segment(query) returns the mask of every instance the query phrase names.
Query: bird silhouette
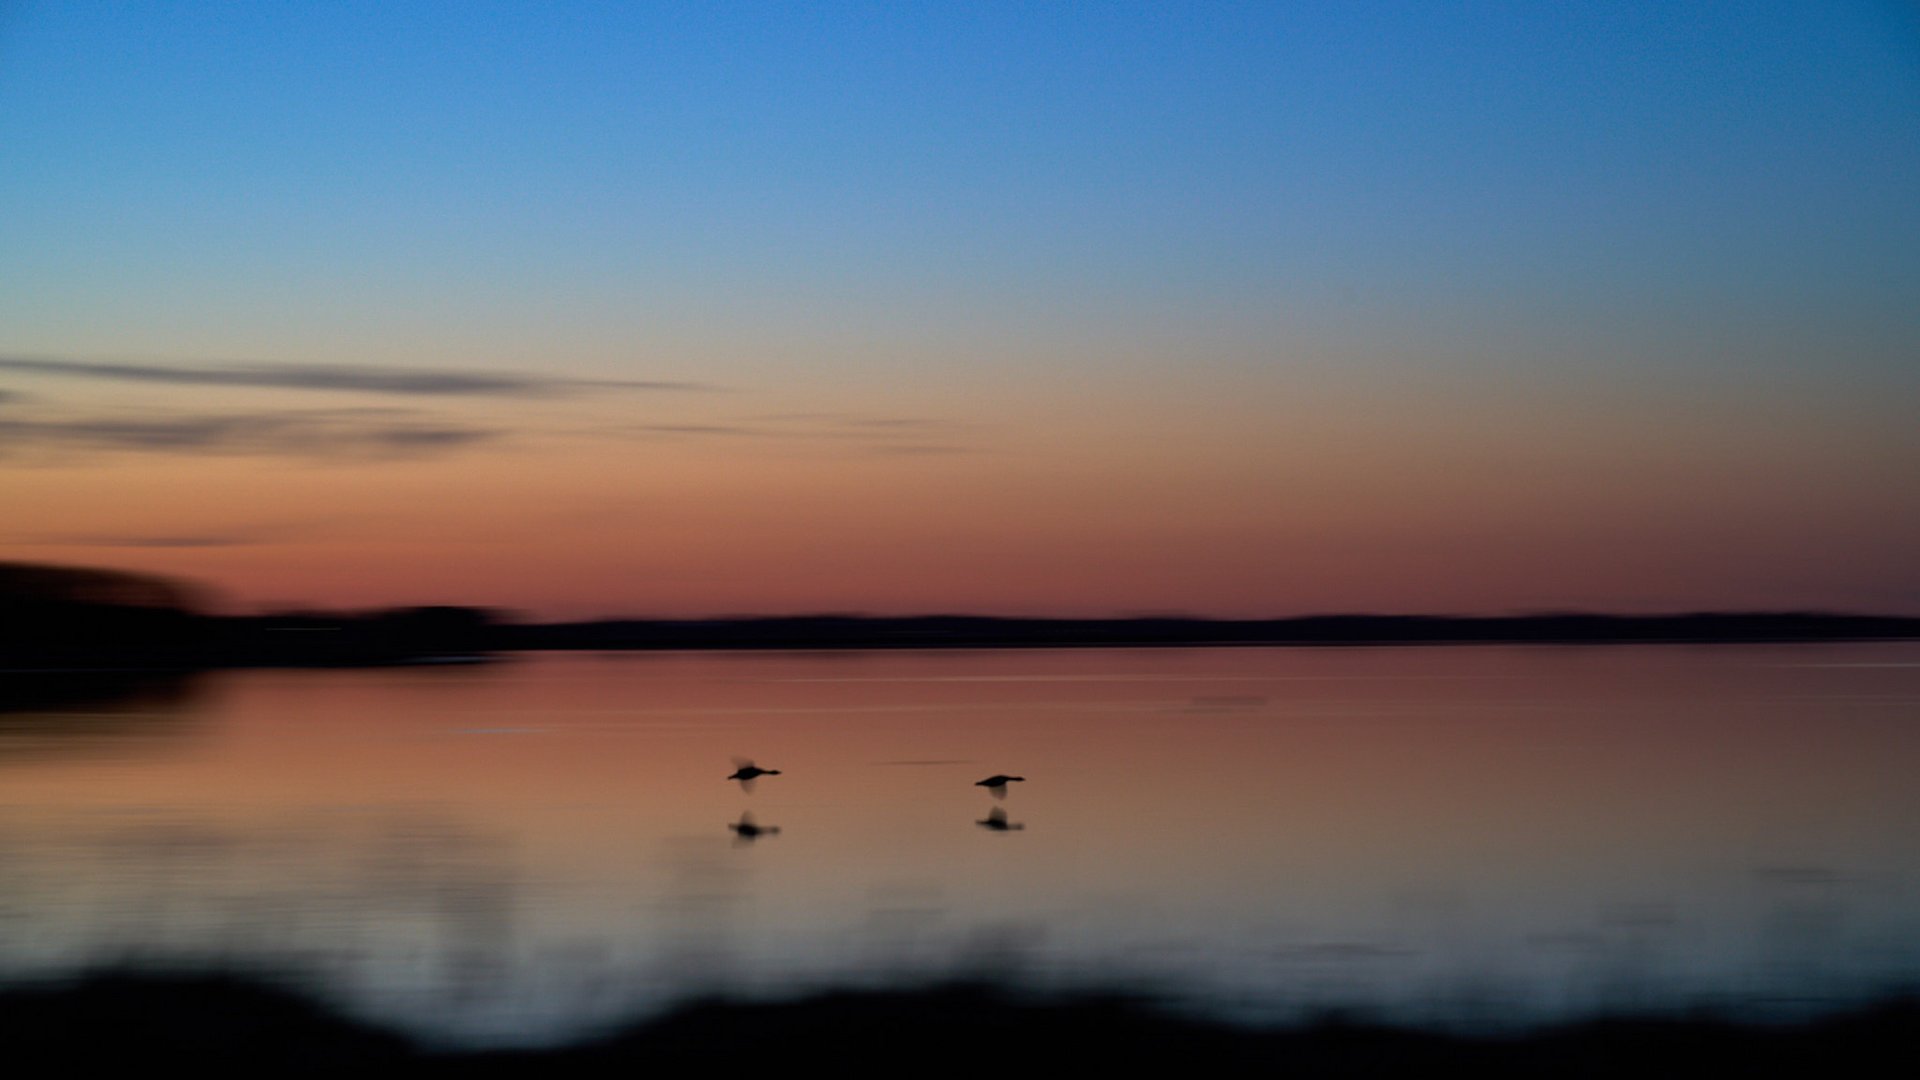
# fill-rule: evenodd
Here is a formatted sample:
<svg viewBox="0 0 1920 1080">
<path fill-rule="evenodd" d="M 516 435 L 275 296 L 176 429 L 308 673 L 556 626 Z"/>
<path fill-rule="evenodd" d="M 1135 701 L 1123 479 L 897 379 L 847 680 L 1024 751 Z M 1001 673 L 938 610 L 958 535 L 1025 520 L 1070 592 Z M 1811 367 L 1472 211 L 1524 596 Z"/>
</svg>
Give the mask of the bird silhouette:
<svg viewBox="0 0 1920 1080">
<path fill-rule="evenodd" d="M 975 786 L 985 787 L 997 798 L 1004 798 L 1007 791 L 1007 785 L 1011 782 L 1023 782 L 1026 778 L 1019 776 L 1011 776 L 1003 774 L 997 774 L 975 783 Z"/>
<path fill-rule="evenodd" d="M 744 812 L 738 822 L 729 823 L 728 828 L 736 835 L 736 844 L 749 844 L 764 835 L 777 835 L 781 830 L 776 826 L 761 826 L 755 823 L 750 812 Z"/>
<path fill-rule="evenodd" d="M 986 818 L 975 822 L 979 826 L 997 832 L 1019 831 L 1024 829 L 1024 823 L 1010 823 L 1004 810 L 998 807 L 992 807 Z"/>
<path fill-rule="evenodd" d="M 739 781 L 744 791 L 752 791 L 755 778 L 765 775 L 779 775 L 781 770 L 760 768 L 749 760 L 743 759 L 735 759 L 737 770 L 725 779 Z"/>
</svg>

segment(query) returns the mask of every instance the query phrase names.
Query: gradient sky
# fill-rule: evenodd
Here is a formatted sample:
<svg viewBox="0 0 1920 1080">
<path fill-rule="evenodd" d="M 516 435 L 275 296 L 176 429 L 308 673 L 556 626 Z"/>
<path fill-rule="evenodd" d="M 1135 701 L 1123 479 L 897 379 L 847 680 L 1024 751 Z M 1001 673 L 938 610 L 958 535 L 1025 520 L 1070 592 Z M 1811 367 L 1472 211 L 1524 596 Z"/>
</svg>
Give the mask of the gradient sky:
<svg viewBox="0 0 1920 1080">
<path fill-rule="evenodd" d="M 1556 4 L 859 5 L 10 3 L 0 6 L 0 558 L 149 569 L 205 581 L 232 607 L 480 602 L 547 617 L 829 610 L 1041 613 L 1620 610 L 1807 607 L 1920 613 L 1920 13 L 1888 3 L 1595 3 Z"/>
</svg>

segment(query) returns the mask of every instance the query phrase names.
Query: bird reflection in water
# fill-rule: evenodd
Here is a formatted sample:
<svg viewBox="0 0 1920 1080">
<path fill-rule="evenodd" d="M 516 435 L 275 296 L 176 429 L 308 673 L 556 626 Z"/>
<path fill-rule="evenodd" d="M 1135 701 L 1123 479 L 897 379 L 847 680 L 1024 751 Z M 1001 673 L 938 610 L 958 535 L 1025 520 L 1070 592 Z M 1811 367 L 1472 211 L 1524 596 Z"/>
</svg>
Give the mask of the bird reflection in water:
<svg viewBox="0 0 1920 1080">
<path fill-rule="evenodd" d="M 1009 822 L 1006 812 L 997 806 L 989 810 L 988 817 L 974 822 L 980 827 L 997 832 L 1019 831 L 1025 829 L 1025 824 Z"/>
<path fill-rule="evenodd" d="M 779 775 L 781 770 L 760 768 L 749 759 L 735 758 L 736 771 L 725 779 L 739 781 L 744 792 L 752 792 L 755 778 L 766 775 Z"/>
<path fill-rule="evenodd" d="M 743 812 L 739 821 L 728 824 L 728 828 L 735 834 L 735 842 L 737 846 L 745 846 L 766 835 L 777 835 L 781 830 L 776 826 L 761 826 L 755 822 L 750 812 Z"/>
</svg>

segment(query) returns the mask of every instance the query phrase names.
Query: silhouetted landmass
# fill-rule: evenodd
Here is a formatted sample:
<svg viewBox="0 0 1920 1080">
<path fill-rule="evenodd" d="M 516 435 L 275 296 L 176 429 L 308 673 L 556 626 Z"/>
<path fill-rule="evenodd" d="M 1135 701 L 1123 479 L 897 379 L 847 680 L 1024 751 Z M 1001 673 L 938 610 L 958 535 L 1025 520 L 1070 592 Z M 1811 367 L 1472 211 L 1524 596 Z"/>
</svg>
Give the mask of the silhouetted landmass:
<svg viewBox="0 0 1920 1080">
<path fill-rule="evenodd" d="M 775 1070 L 824 1065 L 838 1075 L 897 1075 L 946 1062 L 997 1071 L 1004 1063 L 1026 1071 L 1045 1068 L 1178 1070 L 1167 1075 L 1224 1075 L 1213 1070 L 1259 1068 L 1262 1075 L 1335 1076 L 1611 1077 L 1628 1076 L 1800 1077 L 1909 1076 L 1920 1059 L 1920 1004 L 1903 998 L 1838 1016 L 1786 1024 L 1736 1023 L 1710 1017 L 1609 1019 L 1506 1035 L 1445 1034 L 1337 1018 L 1280 1028 L 1243 1028 L 1172 1014 L 1137 994 L 1096 993 L 1035 1000 L 986 984 L 957 984 L 922 990 L 838 992 L 778 1003 L 704 1002 L 581 1044 L 551 1049 L 480 1052 L 435 1051 L 375 1026 L 343 1019 L 296 992 L 219 975 L 122 974 L 96 975 L 73 984 L 0 990 L 0 1035 L 12 1060 L 96 1071 L 133 1068 L 139 1076 L 164 1065 L 240 1067 L 306 1074 L 372 1067 L 402 1067 L 420 1075 L 687 1075 L 752 1064 Z"/>
<path fill-rule="evenodd" d="M 160 711 L 179 706 L 191 698 L 197 676 L 189 670 L 104 671 L 42 670 L 11 670 L 0 681 L 0 730 L 4 730 L 11 719 L 8 714 L 28 712 L 52 716 L 69 713 L 84 713 L 94 716 L 130 711 Z"/>
<path fill-rule="evenodd" d="M 498 619 L 486 610 L 458 607 L 413 607 L 362 613 L 290 613 L 250 616 L 222 616 L 205 613 L 198 589 L 167 579 L 112 570 L 0 563 L 0 669 L 37 672 L 110 669 L 160 671 L 236 666 L 366 665 L 477 658 L 497 647 Z M 0 709 L 15 694 L 33 697 L 61 691 L 57 681 L 20 679 L 16 674 L 0 687 Z M 87 692 L 84 684 L 68 683 L 68 688 Z"/>
<path fill-rule="evenodd" d="M 28 757 L 60 756 L 111 747 L 119 749 L 162 745 L 196 729 L 201 715 L 191 708 L 201 676 L 199 672 L 179 670 L 135 671 L 12 671 L 0 670 L 0 763 Z"/>
<path fill-rule="evenodd" d="M 480 660 L 502 647 L 498 639 L 503 626 L 495 614 L 485 609 L 449 606 L 426 606 L 383 610 L 361 614 L 290 613 L 208 619 L 216 654 L 232 658 L 225 663 L 252 665 L 366 665 Z"/>
<path fill-rule="evenodd" d="M 151 655 L 164 658 L 173 645 L 201 637 L 205 628 L 195 612 L 195 597 L 189 588 L 163 579 L 116 571 L 0 562 L 0 665 L 36 669 L 67 666 L 70 658 Z"/>
<path fill-rule="evenodd" d="M 1175 617 L 1064 619 L 948 615 L 911 617 L 837 615 L 516 623 L 480 607 L 433 606 L 354 613 L 301 612 L 240 616 L 209 615 L 199 605 L 197 589 L 163 579 L 115 571 L 0 563 L 0 670 L 104 669 L 187 670 L 211 667 L 365 665 L 482 659 L 498 652 L 532 650 L 637 650 L 894 649 L 1269 645 L 1319 646 L 1496 643 L 1569 644 L 1858 641 L 1920 638 L 1920 617 L 1813 613 L 1708 613 L 1632 616 L 1570 613 L 1516 616 L 1331 615 L 1257 620 L 1223 620 Z"/>
<path fill-rule="evenodd" d="M 507 649 L 891 649 L 1271 645 L 1341 645 L 1507 643 L 1594 644 L 1692 642 L 1794 642 L 1920 638 L 1920 618 L 1812 613 L 1702 613 L 1642 616 L 1563 614 L 1490 617 L 1338 615 L 1256 620 L 1181 618 L 1063 619 L 968 616 L 885 617 L 811 616 L 684 620 L 611 620 L 581 623 L 502 625 L 496 639 Z"/>
</svg>

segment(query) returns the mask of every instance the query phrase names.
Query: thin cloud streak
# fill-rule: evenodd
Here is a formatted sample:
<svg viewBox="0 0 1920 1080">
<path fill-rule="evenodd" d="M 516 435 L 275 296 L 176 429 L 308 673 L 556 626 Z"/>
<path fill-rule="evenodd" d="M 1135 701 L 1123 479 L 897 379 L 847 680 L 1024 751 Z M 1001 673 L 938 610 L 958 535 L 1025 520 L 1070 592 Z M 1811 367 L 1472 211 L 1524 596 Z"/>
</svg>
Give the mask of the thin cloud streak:
<svg viewBox="0 0 1920 1080">
<path fill-rule="evenodd" d="M 707 424 L 647 424 L 638 426 L 638 430 L 652 434 L 766 437 L 779 436 L 781 433 L 735 425 Z"/>
<path fill-rule="evenodd" d="M 174 549 L 233 548 L 313 541 L 318 536 L 337 532 L 343 523 L 357 519 L 364 523 L 368 516 L 331 511 L 316 517 L 284 518 L 268 521 L 222 520 L 198 524 L 152 524 L 145 528 L 134 526 L 125 531 L 21 532 L 0 535 L 0 547 L 48 547 Z"/>
<path fill-rule="evenodd" d="M 792 423 L 815 424 L 863 429 L 918 430 L 947 426 L 949 422 L 922 417 L 863 416 L 855 414 L 827 412 L 795 412 L 764 415 L 753 419 L 770 423 Z"/>
<path fill-rule="evenodd" d="M 955 455 L 975 452 L 970 447 L 946 444 L 880 444 L 864 448 L 864 452 L 876 456 L 900 456 L 905 457 Z"/>
<path fill-rule="evenodd" d="M 54 377 L 186 385 L 366 393 L 412 396 L 546 397 L 591 390 L 668 391 L 706 392 L 719 389 L 709 384 L 664 380 L 578 379 L 503 372 L 449 371 L 343 365 L 288 365 L 256 364 L 205 366 L 95 362 L 0 355 L 0 371 Z"/>
<path fill-rule="evenodd" d="M 856 452 L 881 456 L 966 453 L 974 448 L 959 443 L 928 441 L 944 434 L 956 434 L 970 426 L 947 421 L 918 417 L 868 417 L 851 414 L 815 412 L 766 415 L 735 423 L 657 423 L 627 427 L 626 432 L 651 437 L 715 438 L 778 441 L 834 441 L 853 444 Z"/>
<path fill-rule="evenodd" d="M 184 534 L 180 535 L 128 535 L 62 536 L 15 542 L 14 546 L 40 546 L 159 549 L 196 549 L 250 546 L 268 542 L 259 538 L 243 535 Z"/>
<path fill-rule="evenodd" d="M 501 437 L 501 430 L 423 423 L 405 420 L 393 410 L 318 410 L 281 412 L 220 414 L 128 419 L 107 417 L 53 420 L 0 420 L 0 452 L 37 449 L 175 453 L 197 453 L 369 459 L 412 457 L 464 448 Z"/>
</svg>

